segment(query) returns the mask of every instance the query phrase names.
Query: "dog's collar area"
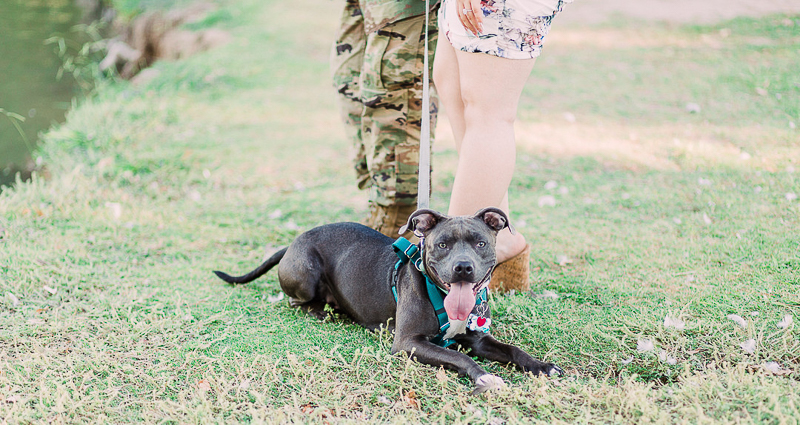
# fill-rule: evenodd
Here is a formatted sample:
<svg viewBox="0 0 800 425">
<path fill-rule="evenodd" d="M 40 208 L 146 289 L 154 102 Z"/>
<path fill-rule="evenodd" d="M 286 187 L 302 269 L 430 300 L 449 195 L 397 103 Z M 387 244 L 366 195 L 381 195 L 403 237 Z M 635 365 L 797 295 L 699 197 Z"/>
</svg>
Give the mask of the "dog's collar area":
<svg viewBox="0 0 800 425">
<path fill-rule="evenodd" d="M 393 270 L 390 284 L 395 301 L 398 299 L 397 292 L 398 271 L 401 266 L 411 262 L 417 270 L 421 272 L 425 279 L 429 299 L 437 316 L 440 332 L 430 341 L 443 347 L 447 347 L 455 343 L 455 340 L 443 338 L 450 326 L 450 321 L 444 306 L 444 299 L 446 292 L 432 280 L 430 276 L 426 273 L 423 260 L 422 241 L 419 246 L 413 244 L 404 237 L 400 237 L 393 244 L 393 248 L 399 259 Z M 476 305 L 481 315 L 470 314 L 468 321 L 469 328 L 474 331 L 489 332 L 489 319 L 484 317 L 488 309 L 488 281 L 491 275 L 491 270 L 480 284 L 480 288 L 476 297 Z"/>
</svg>

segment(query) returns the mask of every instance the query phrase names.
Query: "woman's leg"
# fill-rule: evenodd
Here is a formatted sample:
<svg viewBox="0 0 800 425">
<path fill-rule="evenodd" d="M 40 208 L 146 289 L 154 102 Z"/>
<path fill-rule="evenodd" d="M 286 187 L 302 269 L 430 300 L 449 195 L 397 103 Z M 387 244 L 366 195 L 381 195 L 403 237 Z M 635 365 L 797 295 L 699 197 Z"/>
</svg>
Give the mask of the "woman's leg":
<svg viewBox="0 0 800 425">
<path fill-rule="evenodd" d="M 535 60 L 517 60 L 505 59 L 485 54 L 457 51 L 450 46 L 456 58 L 462 113 L 460 119 L 454 126 L 460 124 L 464 129 L 459 151 L 459 159 L 449 207 L 449 215 L 468 215 L 488 206 L 496 206 L 509 213 L 507 192 L 514 170 L 516 155 L 516 146 L 514 130 L 518 102 L 523 88 L 532 70 Z M 507 229 L 498 235 L 497 250 L 498 262 L 502 262 L 516 255 L 524 249 L 526 244 L 524 237 L 519 233 L 512 235 Z M 452 118 L 450 106 L 442 97 L 448 116 Z M 440 80 L 446 78 L 440 75 Z"/>
<path fill-rule="evenodd" d="M 455 49 L 443 35 L 437 44 L 433 69 L 433 77 L 437 93 L 440 99 L 440 103 L 445 110 L 453 132 L 457 151 L 460 151 L 465 129 L 464 112 L 464 106 L 461 97 L 460 81 L 458 64 Z"/>
</svg>

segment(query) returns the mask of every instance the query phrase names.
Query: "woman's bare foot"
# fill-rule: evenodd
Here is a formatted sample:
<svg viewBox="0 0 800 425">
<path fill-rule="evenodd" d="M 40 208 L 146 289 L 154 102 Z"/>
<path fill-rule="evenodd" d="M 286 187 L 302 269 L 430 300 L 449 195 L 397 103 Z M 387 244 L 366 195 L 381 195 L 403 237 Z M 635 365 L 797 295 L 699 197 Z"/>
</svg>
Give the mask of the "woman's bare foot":
<svg viewBox="0 0 800 425">
<path fill-rule="evenodd" d="M 496 248 L 497 262 L 498 264 L 516 256 L 524 250 L 527 244 L 526 240 L 522 234 L 518 232 L 512 235 L 509 229 L 504 229 L 497 236 Z"/>
</svg>

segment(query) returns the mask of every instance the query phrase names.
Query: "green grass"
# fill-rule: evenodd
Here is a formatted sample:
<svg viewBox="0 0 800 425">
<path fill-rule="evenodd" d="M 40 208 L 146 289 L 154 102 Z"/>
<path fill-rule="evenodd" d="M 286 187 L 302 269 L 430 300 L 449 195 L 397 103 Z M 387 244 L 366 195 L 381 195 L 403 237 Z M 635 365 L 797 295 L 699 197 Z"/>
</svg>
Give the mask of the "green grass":
<svg viewBox="0 0 800 425">
<path fill-rule="evenodd" d="M 509 382 L 508 390 L 471 398 L 469 380 L 389 354 L 391 335 L 369 333 L 343 318 L 320 323 L 270 298 L 280 292 L 275 272 L 248 286 L 233 288 L 218 282 L 211 270 L 244 271 L 306 229 L 328 222 L 360 219 L 366 212 L 366 195 L 354 189 L 346 140 L 336 112 L 326 64 L 339 4 L 302 1 L 288 14 L 277 2 L 227 1 L 201 27 L 219 24 L 233 32 L 233 43 L 182 61 L 157 63 L 158 77 L 141 86 L 123 82 L 106 87 L 70 113 L 66 124 L 49 132 L 40 149 L 49 174 L 0 192 L 0 418 L 10 423 L 156 422 L 161 423 L 284 422 L 479 423 L 798 423 L 800 346 L 796 325 L 781 330 L 775 325 L 788 313 L 800 319 L 800 203 L 787 194 L 800 194 L 798 136 L 788 123 L 800 124 L 798 75 L 790 64 L 800 63 L 800 18 L 783 16 L 737 20 L 710 27 L 645 26 L 632 21 L 591 28 L 556 27 L 525 92 L 519 126 L 520 152 L 512 189 L 513 222 L 533 245 L 533 294 L 555 291 L 558 300 L 518 294 L 492 296 L 496 335 L 564 368 L 568 376 L 555 379 L 529 377 L 500 364 L 480 363 Z M 434 208 L 445 209 L 456 157 L 444 122 L 435 149 Z M 683 331 L 664 327 L 667 314 L 687 322 Z M 772 374 L 763 365 L 774 360 L 788 373 Z M 653 340 L 653 352 L 637 352 L 640 339 Z M 751 338 L 757 343 L 753 354 L 745 353 L 739 344 Z M 749 321 L 744 329 L 725 317 L 736 313 Z M 698 103 L 701 112 L 687 112 L 687 102 Z M 539 205 L 551 195 L 555 206 Z"/>
</svg>

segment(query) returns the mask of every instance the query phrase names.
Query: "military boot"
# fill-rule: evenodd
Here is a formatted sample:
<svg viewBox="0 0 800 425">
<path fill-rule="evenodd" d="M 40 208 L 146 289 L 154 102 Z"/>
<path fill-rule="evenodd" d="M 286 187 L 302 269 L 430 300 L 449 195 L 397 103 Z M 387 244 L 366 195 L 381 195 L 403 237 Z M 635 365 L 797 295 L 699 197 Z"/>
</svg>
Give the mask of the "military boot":
<svg viewBox="0 0 800 425">
<path fill-rule="evenodd" d="M 408 218 L 416 209 L 416 205 L 402 205 L 382 206 L 374 204 L 369 205 L 370 214 L 362 224 L 372 228 L 393 239 L 398 239 L 401 235 L 413 243 L 418 243 L 418 239 L 412 232 L 408 231 L 403 234 L 399 234 L 399 229 L 403 226 L 407 224 Z"/>
</svg>

